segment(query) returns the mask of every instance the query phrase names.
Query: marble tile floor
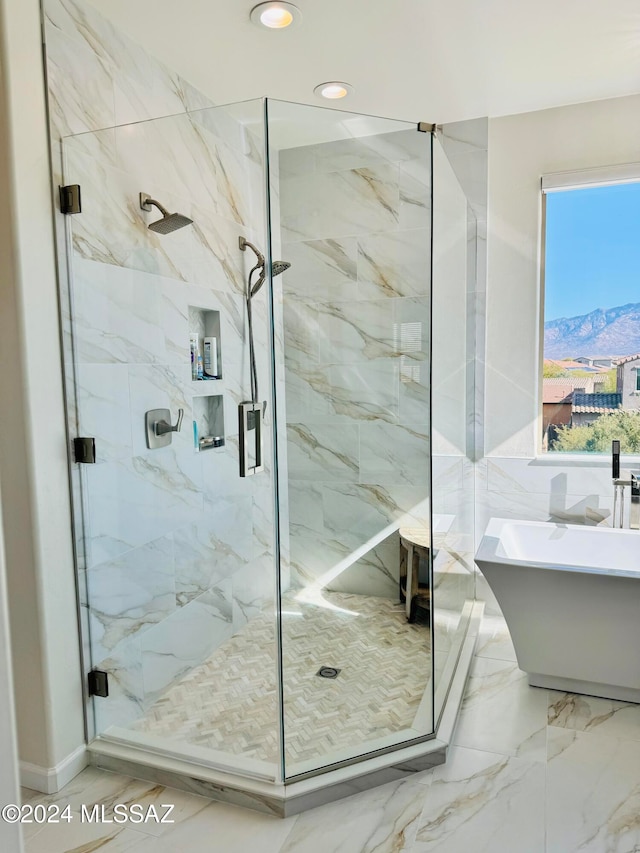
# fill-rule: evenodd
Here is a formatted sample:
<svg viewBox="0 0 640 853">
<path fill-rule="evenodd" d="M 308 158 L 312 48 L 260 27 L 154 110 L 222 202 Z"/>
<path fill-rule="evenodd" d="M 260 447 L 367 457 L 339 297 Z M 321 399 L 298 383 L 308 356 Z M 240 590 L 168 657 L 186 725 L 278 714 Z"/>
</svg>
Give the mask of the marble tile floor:
<svg viewBox="0 0 640 853">
<path fill-rule="evenodd" d="M 299 602 L 293 593 L 284 596 L 282 628 L 286 758 L 291 763 L 313 760 L 331 761 L 334 753 L 357 753 L 370 742 L 410 728 L 430 680 L 430 632 L 423 618 L 408 625 L 403 605 L 382 597 L 325 591 L 310 602 Z M 264 612 L 248 623 L 201 664 L 175 684 L 130 728 L 147 734 L 274 763 L 278 755 L 275 647 L 275 620 L 272 612 Z M 322 665 L 341 669 L 336 680 L 323 679 L 316 674 Z"/>
<path fill-rule="evenodd" d="M 485 618 L 460 719 L 446 765 L 283 820 L 218 803 L 89 767 L 59 794 L 47 796 L 24 790 L 24 801 L 68 804 L 77 816 L 81 804 L 104 803 L 108 812 L 115 802 L 175 803 L 175 824 L 134 826 L 63 824 L 29 828 L 26 835 L 26 853 L 86 853 L 97 850 L 113 853 L 130 850 L 142 853 L 241 853 L 250 848 L 266 853 L 426 853 L 632 853 L 640 850 L 640 706 L 531 688 L 518 668 L 505 624 L 498 616 Z"/>
</svg>

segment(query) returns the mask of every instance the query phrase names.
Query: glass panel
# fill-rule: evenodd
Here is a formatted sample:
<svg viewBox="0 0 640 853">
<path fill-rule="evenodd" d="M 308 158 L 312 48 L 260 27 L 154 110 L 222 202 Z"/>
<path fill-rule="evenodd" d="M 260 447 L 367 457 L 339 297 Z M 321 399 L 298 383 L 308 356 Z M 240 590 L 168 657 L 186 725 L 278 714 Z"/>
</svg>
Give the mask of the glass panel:
<svg viewBox="0 0 640 853">
<path fill-rule="evenodd" d="M 273 280 L 277 373 L 278 466 L 280 493 L 282 641 L 285 765 L 287 778 L 429 735 L 433 730 L 431 670 L 429 532 L 431 135 L 418 132 L 414 124 L 268 100 L 268 119 L 272 257 L 292 265 Z"/>
<path fill-rule="evenodd" d="M 474 360 L 475 332 L 473 324 L 476 269 L 476 221 L 454 171 L 437 137 L 433 152 L 433 331 L 432 354 L 433 576 L 433 630 L 435 681 L 435 720 L 439 719 L 463 642 L 474 597 L 474 543 L 473 424 L 467 424 L 467 412 L 471 411 L 474 392 Z"/>
<path fill-rule="evenodd" d="M 82 570 L 88 592 L 83 606 L 90 626 L 91 665 L 108 673 L 110 697 L 94 699 L 96 733 L 263 777 L 277 777 L 280 757 L 276 669 L 274 515 L 271 437 L 273 407 L 267 289 L 257 292 L 252 306 L 259 399 L 267 401 L 263 427 L 264 471 L 240 477 L 238 404 L 252 399 L 245 295 L 247 275 L 257 259 L 252 249 L 239 247 L 241 235 L 265 252 L 263 101 L 137 123 L 64 140 L 65 182 L 81 184 L 83 213 L 68 217 L 71 315 L 79 433 L 96 438 L 97 464 L 81 466 L 86 560 Z M 157 423 L 176 424 L 182 410 L 181 429 L 158 435 Z M 142 211 L 138 193 L 147 193 L 159 203 Z M 147 226 L 163 219 L 160 204 L 171 214 L 158 232 Z M 256 436 L 255 415 L 247 436 L 251 442 Z M 175 219 L 175 210 L 194 222 Z"/>
</svg>

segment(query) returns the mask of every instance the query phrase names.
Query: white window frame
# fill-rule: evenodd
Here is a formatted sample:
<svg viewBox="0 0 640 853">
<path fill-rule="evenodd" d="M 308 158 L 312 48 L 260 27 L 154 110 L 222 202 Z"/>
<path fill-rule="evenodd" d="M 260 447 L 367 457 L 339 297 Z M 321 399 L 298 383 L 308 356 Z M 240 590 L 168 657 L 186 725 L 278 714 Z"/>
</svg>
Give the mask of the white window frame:
<svg viewBox="0 0 640 853">
<path fill-rule="evenodd" d="M 543 402 L 544 332 L 545 308 L 546 208 L 546 194 L 556 192 L 585 189 L 633 183 L 640 183 L 640 163 L 629 163 L 552 173 L 541 176 L 540 186 L 541 190 L 541 227 L 540 250 L 540 299 L 539 314 L 540 318 L 538 380 L 538 417 L 537 458 L 544 460 L 574 458 L 592 464 L 608 458 L 607 453 L 585 452 L 580 454 L 543 450 L 542 444 Z"/>
</svg>

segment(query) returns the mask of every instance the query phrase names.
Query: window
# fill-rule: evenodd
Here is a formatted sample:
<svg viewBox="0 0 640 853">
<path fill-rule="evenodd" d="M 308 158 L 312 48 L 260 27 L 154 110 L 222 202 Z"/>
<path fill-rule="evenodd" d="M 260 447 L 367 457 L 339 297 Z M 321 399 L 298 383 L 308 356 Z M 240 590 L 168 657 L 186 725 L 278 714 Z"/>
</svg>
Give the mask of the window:
<svg viewBox="0 0 640 853">
<path fill-rule="evenodd" d="M 549 176 L 542 179 L 544 221 L 544 320 L 542 397 L 543 451 L 610 453 L 612 438 L 620 439 L 623 452 L 640 452 L 640 291 L 638 273 L 640 266 L 640 164 Z"/>
</svg>

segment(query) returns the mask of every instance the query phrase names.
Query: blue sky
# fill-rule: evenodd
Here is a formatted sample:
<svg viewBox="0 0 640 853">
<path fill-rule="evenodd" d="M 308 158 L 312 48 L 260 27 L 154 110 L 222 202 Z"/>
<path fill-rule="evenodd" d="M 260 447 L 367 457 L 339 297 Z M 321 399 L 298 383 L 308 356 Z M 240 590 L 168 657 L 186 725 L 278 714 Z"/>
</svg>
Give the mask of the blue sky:
<svg viewBox="0 0 640 853">
<path fill-rule="evenodd" d="M 546 200 L 545 312 L 545 321 L 585 314 L 597 308 L 609 308 L 633 302 L 640 303 L 640 183 L 549 193 Z"/>
</svg>

